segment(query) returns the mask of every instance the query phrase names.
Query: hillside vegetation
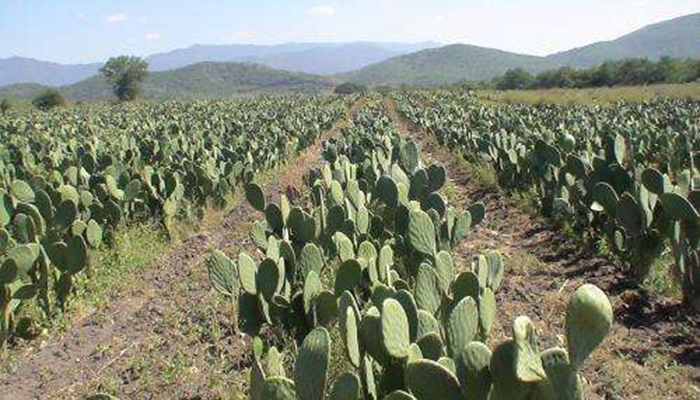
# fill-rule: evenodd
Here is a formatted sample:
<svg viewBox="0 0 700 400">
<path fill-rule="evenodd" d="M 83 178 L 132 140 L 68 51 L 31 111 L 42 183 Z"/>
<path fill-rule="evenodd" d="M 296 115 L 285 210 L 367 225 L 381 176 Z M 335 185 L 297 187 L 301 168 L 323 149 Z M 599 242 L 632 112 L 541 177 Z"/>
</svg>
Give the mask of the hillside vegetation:
<svg viewBox="0 0 700 400">
<path fill-rule="evenodd" d="M 547 69 L 547 63 L 538 57 L 507 52 L 499 50 L 469 45 L 456 44 L 435 49 L 430 49 L 398 57 L 345 74 L 337 75 L 338 79 L 369 85 L 406 85 L 425 86 L 449 84 L 464 80 L 471 81 L 478 81 L 492 78 L 510 69 L 518 67 L 523 68 L 531 72 L 538 72 Z"/>
<path fill-rule="evenodd" d="M 656 60 L 663 56 L 678 58 L 700 58 L 700 12 L 647 26 L 612 41 L 600 42 L 548 56 L 548 61 L 557 66 L 586 67 L 597 65 L 609 60 L 618 60 L 628 58 L 645 58 Z"/>
<path fill-rule="evenodd" d="M 504 75 L 494 78 L 490 84 L 493 87 L 503 90 L 563 88 L 580 88 L 626 86 L 658 84 L 679 84 L 700 81 L 700 60 L 682 60 L 663 57 L 660 61 L 654 62 L 647 59 L 631 59 L 615 61 L 607 61 L 599 66 L 583 69 L 574 69 L 567 67 L 546 71 L 533 75 L 522 69 L 515 69 L 507 71 Z M 490 86 L 485 83 L 481 86 Z"/>
<path fill-rule="evenodd" d="M 237 63 L 224 63 L 204 62 L 176 70 L 152 73 L 143 82 L 143 97 L 150 99 L 191 98 L 218 98 L 255 93 L 288 92 L 314 92 L 331 89 L 333 86 L 329 79 L 312 75 L 278 70 L 255 64 Z M 67 98 L 74 101 L 103 100 L 113 99 L 112 89 L 101 76 L 95 76 L 75 84 L 59 88 L 60 92 Z M 5 97 L 25 99 L 34 97 L 47 88 L 41 85 L 29 84 L 19 84 L 0 89 L 0 97 Z"/>
<path fill-rule="evenodd" d="M 612 41 L 595 43 L 591 45 L 544 57 L 534 56 L 512 53 L 490 48 L 459 44 L 421 51 L 397 57 L 348 73 L 336 75 L 339 80 L 371 85 L 395 85 L 428 86 L 451 84 L 463 81 L 475 82 L 489 80 L 504 73 L 508 69 L 520 68 L 530 73 L 536 73 L 563 67 L 582 68 L 601 64 L 606 61 L 620 60 L 631 58 L 645 58 L 656 60 L 664 56 L 676 58 L 700 58 L 700 13 L 650 25 Z"/>
</svg>

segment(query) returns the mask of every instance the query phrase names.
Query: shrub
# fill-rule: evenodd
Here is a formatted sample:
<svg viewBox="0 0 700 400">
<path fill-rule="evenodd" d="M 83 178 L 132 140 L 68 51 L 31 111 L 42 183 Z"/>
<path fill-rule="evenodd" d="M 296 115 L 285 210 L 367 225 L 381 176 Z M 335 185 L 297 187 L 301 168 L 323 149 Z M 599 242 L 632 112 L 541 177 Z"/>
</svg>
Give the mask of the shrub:
<svg viewBox="0 0 700 400">
<path fill-rule="evenodd" d="M 525 70 L 520 68 L 508 70 L 500 79 L 497 83 L 497 88 L 501 90 L 513 90 L 526 89 L 530 87 L 534 81 L 534 77 L 530 73 Z"/>
<path fill-rule="evenodd" d="M 47 111 L 51 109 L 56 107 L 65 105 L 65 101 L 59 92 L 53 89 L 48 89 L 41 94 L 36 97 L 32 100 L 32 104 L 38 109 L 43 111 Z"/>
<path fill-rule="evenodd" d="M 367 87 L 363 85 L 347 82 L 349 83 L 344 83 L 336 86 L 335 91 L 336 94 L 345 94 L 343 95 L 366 92 Z"/>
<path fill-rule="evenodd" d="M 11 104 L 9 100 L 8 99 L 4 99 L 0 101 L 0 114 L 5 114 L 10 110 L 11 106 Z"/>
</svg>

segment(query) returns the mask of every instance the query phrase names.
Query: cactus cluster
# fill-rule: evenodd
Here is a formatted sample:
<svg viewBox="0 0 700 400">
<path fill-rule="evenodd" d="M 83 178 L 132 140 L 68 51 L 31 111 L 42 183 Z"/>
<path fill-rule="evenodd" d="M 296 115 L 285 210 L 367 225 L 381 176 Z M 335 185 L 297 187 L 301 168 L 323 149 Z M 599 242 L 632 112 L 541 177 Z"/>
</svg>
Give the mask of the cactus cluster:
<svg viewBox="0 0 700 400">
<path fill-rule="evenodd" d="M 252 368 L 249 397 L 264 399 L 501 399 L 580 398 L 584 392 L 578 368 L 611 329 L 612 311 L 606 296 L 593 286 L 582 286 L 571 299 L 566 318 L 568 348 L 539 351 L 535 326 L 526 316 L 515 320 L 512 339 L 490 349 L 489 335 L 497 314 L 496 296 L 507 268 L 498 251 L 476 256 L 469 266 L 456 266 L 451 251 L 486 216 L 483 204 L 477 203 L 462 211 L 455 211 L 439 193 L 446 181 L 444 168 L 437 165 L 423 166 L 418 145 L 397 134 L 379 101 L 367 104 L 343 133 L 325 145 L 323 167 L 309 172 L 310 196 L 305 204 L 292 204 L 282 196 L 278 206 L 266 202 L 263 190 L 253 182 L 246 187 L 246 197 L 264 219 L 250 234 L 259 251 L 255 254 L 240 253 L 237 264 L 218 251 L 213 253 L 208 268 L 214 289 L 232 299 L 231 290 L 238 288 L 239 329 L 254 336 L 267 324 L 279 326 L 299 338 L 300 347 L 287 349 L 295 360 L 293 376 L 287 377 L 276 348 L 270 346 L 266 360 L 262 356 L 262 341 L 256 337 L 256 359 Z M 331 360 L 330 336 L 336 329 L 341 343 L 340 362 Z M 308 222 L 308 233 L 300 227 Z M 343 366 L 339 372 L 330 365 Z"/>
<path fill-rule="evenodd" d="M 196 221 L 209 205 L 224 207 L 236 186 L 250 182 L 256 173 L 278 164 L 294 152 L 306 148 L 342 114 L 343 101 L 329 102 L 313 97 L 209 102 L 154 105 L 136 109 L 73 110 L 62 112 L 11 116 L 0 121 L 0 345 L 13 335 L 29 337 L 37 324 L 43 324 L 68 307 L 76 275 L 90 268 L 90 251 L 106 244 L 112 245 L 115 230 L 122 225 L 156 220 L 174 235 L 177 220 Z M 236 267 L 219 254 L 212 260 L 210 271 L 217 290 L 237 299 L 239 278 Z M 21 312 L 32 302 L 37 302 L 44 315 Z M 269 222 L 278 223 L 281 210 L 269 207 Z M 262 274 L 275 274 L 268 262 Z M 279 254 L 289 254 L 289 249 L 280 245 Z M 289 113 L 300 107 L 309 112 Z M 270 120 L 270 114 L 278 114 L 278 119 Z M 303 222 L 299 229 L 309 231 Z M 265 294 L 273 289 L 264 285 Z"/>
<path fill-rule="evenodd" d="M 700 132 L 697 125 L 698 104 L 691 102 L 660 100 L 640 107 L 620 104 L 610 108 L 571 106 L 531 107 L 527 106 L 485 107 L 471 100 L 468 94 L 442 92 L 418 101 L 419 94 L 399 96 L 400 111 L 414 123 L 431 132 L 441 144 L 460 151 L 469 161 L 482 164 L 493 170 L 499 185 L 507 190 L 520 190 L 535 193 L 543 214 L 565 222 L 592 241 L 604 240 L 638 282 L 646 280 L 656 260 L 669 252 L 673 254 L 675 269 L 670 275 L 679 282 L 686 305 L 700 311 L 700 273 L 698 235 L 700 220 L 700 156 Z"/>
</svg>

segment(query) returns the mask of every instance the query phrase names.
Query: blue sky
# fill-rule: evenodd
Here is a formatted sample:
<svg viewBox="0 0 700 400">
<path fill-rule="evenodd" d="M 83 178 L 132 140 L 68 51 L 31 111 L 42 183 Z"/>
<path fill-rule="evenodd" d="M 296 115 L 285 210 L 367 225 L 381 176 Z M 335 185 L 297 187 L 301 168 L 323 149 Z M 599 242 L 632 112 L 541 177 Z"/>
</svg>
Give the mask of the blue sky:
<svg viewBox="0 0 700 400">
<path fill-rule="evenodd" d="M 435 40 L 445 43 L 466 43 L 524 53 L 543 55 L 602 40 L 609 40 L 650 23 L 700 11 L 699 0 L 431 0 L 427 1 L 411 0 L 298 0 L 200 0 L 196 1 L 174 0 L 0 0 L 0 58 L 18 55 L 68 63 L 101 61 L 110 56 L 127 53 L 141 56 L 197 44 L 260 43 L 266 44 L 294 41 L 350 41 L 354 40 L 411 41 Z"/>
</svg>

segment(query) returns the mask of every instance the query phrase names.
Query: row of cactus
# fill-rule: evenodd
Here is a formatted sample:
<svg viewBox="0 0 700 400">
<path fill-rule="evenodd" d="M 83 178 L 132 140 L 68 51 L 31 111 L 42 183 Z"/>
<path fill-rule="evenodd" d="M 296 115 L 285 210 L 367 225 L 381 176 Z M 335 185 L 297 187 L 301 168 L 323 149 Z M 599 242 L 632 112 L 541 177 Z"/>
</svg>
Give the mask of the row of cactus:
<svg viewBox="0 0 700 400">
<path fill-rule="evenodd" d="M 403 115 L 434 135 L 441 144 L 458 150 L 471 162 L 485 163 L 495 171 L 500 186 L 508 190 L 535 190 L 544 214 L 566 221 L 593 240 L 603 238 L 628 267 L 635 278 L 641 282 L 648 276 L 652 265 L 665 253 L 672 253 L 676 268 L 672 275 L 679 278 L 686 304 L 700 310 L 699 226 L 700 222 L 700 174 L 697 167 L 700 160 L 700 125 L 696 117 L 700 109 L 698 102 L 665 100 L 642 105 L 619 104 L 611 107 L 567 106 L 518 106 L 496 107 L 480 104 L 465 93 L 447 93 L 427 94 L 415 93 L 398 98 Z"/>
<path fill-rule="evenodd" d="M 539 352 L 535 328 L 527 316 L 516 319 L 512 339 L 496 346 L 492 353 L 488 346 L 491 330 L 497 318 L 496 294 L 504 278 L 505 266 L 502 256 L 496 252 L 476 256 L 469 267 L 456 266 L 451 251 L 467 235 L 471 227 L 484 220 L 484 205 L 477 204 L 457 213 L 438 192 L 446 180 L 443 168 L 437 165 L 424 166 L 417 144 L 399 136 L 379 102 L 372 98 L 337 139 L 330 140 L 324 148 L 324 166 L 309 173 L 310 192 L 305 204 L 293 205 L 283 196 L 279 205 L 266 202 L 262 188 L 252 183 L 245 188 L 250 204 L 265 215 L 265 222 L 255 223 L 250 236 L 260 251 L 258 256 L 241 253 L 236 263 L 220 251 L 214 251 L 207 266 L 213 287 L 237 306 L 239 319 L 235 324 L 242 332 L 256 336 L 265 324 L 277 325 L 294 334 L 301 346 L 283 350 L 295 361 L 293 373 L 288 374 L 279 350 L 271 345 L 265 357 L 261 338 L 256 337 L 248 397 L 252 399 L 493 399 L 582 399 L 585 387 L 578 371 L 585 359 L 603 340 L 612 326 L 612 309 L 606 296 L 594 286 L 582 286 L 570 300 L 566 319 L 567 349 L 557 348 Z M 341 338 L 342 360 L 331 360 L 331 336 Z M 432 176 L 427 183 L 420 177 L 421 173 Z M 424 201 L 439 196 L 442 201 Z"/>
<path fill-rule="evenodd" d="M 346 356 L 351 366 L 330 382 L 331 344 L 329 331 L 323 327 L 316 328 L 307 335 L 298 349 L 293 349 L 295 361 L 293 374 L 288 378 L 281 353 L 273 345 L 263 358 L 263 344 L 258 338 L 255 342 L 248 397 L 253 400 L 314 400 L 405 399 L 426 400 L 435 399 L 458 400 L 577 400 L 585 399 L 584 380 L 579 374 L 580 368 L 589 356 L 602 342 L 610 331 L 612 323 L 612 310 L 606 296 L 596 286 L 584 285 L 577 290 L 569 301 L 566 316 L 566 348 L 556 347 L 540 351 L 537 341 L 537 330 L 527 316 L 517 317 L 512 328 L 512 338 L 501 343 L 492 350 L 477 338 L 475 327 L 478 323 L 472 297 L 464 297 L 451 312 L 449 319 L 441 325 L 434 320 L 416 322 L 413 334 L 410 311 L 415 310 L 415 305 L 406 307 L 409 297 L 396 296 L 383 299 L 380 312 L 374 305 L 357 321 L 359 311 L 352 294 L 346 291 L 339 301 L 340 328 Z M 448 338 L 444 344 L 441 334 Z"/>
<path fill-rule="evenodd" d="M 236 185 L 248 183 L 256 172 L 275 166 L 289 155 L 309 145 L 342 116 L 346 101 L 311 97 L 299 97 L 225 102 L 176 102 L 147 106 L 65 111 L 8 117 L 0 121 L 0 345 L 12 335 L 31 337 L 60 310 L 66 312 L 77 274 L 89 268 L 90 250 L 109 242 L 119 224 L 154 220 L 161 221 L 169 231 L 177 220 L 198 218 L 210 203 L 223 208 Z M 44 315 L 37 319 L 21 311 L 36 303 Z"/>
</svg>

